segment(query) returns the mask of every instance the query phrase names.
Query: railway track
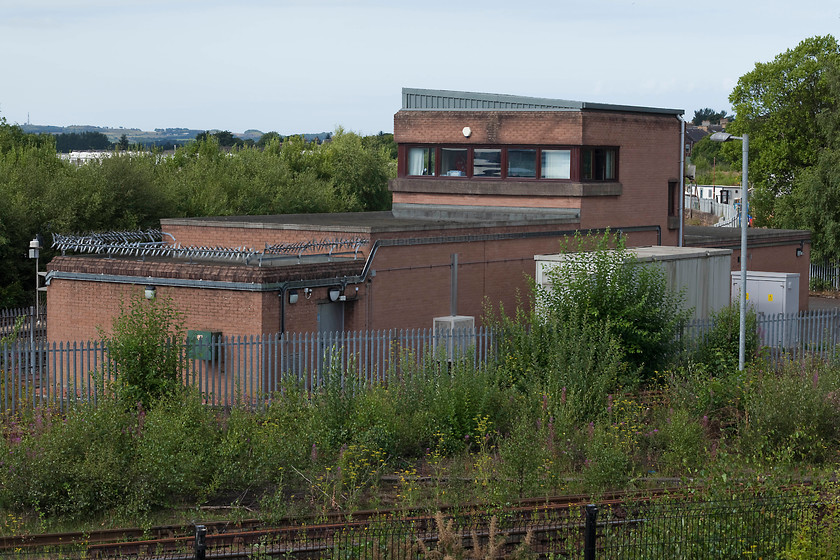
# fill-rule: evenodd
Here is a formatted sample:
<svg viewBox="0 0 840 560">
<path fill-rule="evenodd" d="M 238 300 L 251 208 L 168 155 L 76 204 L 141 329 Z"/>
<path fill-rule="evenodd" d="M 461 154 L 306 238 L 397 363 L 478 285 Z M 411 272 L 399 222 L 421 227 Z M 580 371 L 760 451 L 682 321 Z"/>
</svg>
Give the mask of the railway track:
<svg viewBox="0 0 840 560">
<path fill-rule="evenodd" d="M 289 519 L 269 525 L 255 518 L 236 522 L 225 521 L 207 522 L 200 525 L 171 525 L 154 527 L 150 529 L 134 528 L 111 529 L 82 532 L 0 537 L 0 555 L 13 551 L 23 557 L 34 557 L 40 551 L 60 550 L 75 551 L 85 558 L 196 558 L 197 527 L 201 527 L 202 539 L 206 547 L 207 557 L 249 558 L 257 547 L 262 555 L 302 558 L 315 557 L 341 543 L 347 544 L 357 534 L 363 534 L 375 527 L 384 535 L 397 535 L 399 527 L 410 527 L 420 540 L 434 543 L 439 537 L 434 516 L 419 510 L 392 509 L 361 511 L 350 514 L 337 512 L 319 518 Z M 581 508 L 590 498 L 584 495 L 569 495 L 547 499 L 524 499 L 508 507 L 488 509 L 483 503 L 439 508 L 443 515 L 475 520 L 461 537 L 468 540 L 473 532 L 480 540 L 489 538 L 487 526 L 492 515 L 504 520 L 504 528 L 497 533 L 511 546 L 523 541 L 527 533 L 524 527 L 536 519 L 542 520 L 534 538 L 556 531 L 561 527 L 573 530 L 582 527 Z M 626 502 L 651 500 L 667 495 L 677 495 L 686 488 L 662 488 L 641 492 L 615 492 L 600 497 L 599 504 L 619 507 Z M 387 526 L 394 526 L 394 531 L 383 530 Z M 410 546 L 405 541 L 399 546 Z"/>
</svg>

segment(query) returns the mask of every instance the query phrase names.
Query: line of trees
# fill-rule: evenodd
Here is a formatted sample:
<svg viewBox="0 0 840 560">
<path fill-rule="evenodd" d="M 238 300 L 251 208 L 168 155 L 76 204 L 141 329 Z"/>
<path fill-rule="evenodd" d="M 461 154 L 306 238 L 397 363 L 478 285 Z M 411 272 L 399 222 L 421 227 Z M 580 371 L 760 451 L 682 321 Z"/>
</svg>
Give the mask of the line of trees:
<svg viewBox="0 0 840 560">
<path fill-rule="evenodd" d="M 245 147 L 223 150 L 214 134 L 178 149 L 167 157 L 159 153 L 118 154 L 77 167 L 58 158 L 54 136 L 28 134 L 0 118 L 0 224 L 0 308 L 27 305 L 34 300 L 33 264 L 27 257 L 28 242 L 39 233 L 48 243 L 52 234 L 157 227 L 162 217 L 180 217 L 386 210 L 391 206 L 386 182 L 396 173 L 396 164 L 383 139 L 369 140 L 339 128 L 327 144 L 307 143 L 300 137 L 270 138 L 263 148 Z M 48 260 L 52 255 L 47 249 L 43 256 Z"/>
</svg>

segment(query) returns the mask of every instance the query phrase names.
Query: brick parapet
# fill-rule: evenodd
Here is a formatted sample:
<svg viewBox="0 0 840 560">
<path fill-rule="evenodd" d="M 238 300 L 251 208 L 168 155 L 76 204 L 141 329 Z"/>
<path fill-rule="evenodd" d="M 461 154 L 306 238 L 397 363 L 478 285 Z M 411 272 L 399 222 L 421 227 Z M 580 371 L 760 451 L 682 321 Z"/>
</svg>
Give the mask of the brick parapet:
<svg viewBox="0 0 840 560">
<path fill-rule="evenodd" d="M 301 280 L 308 280 L 356 275 L 360 273 L 364 263 L 364 259 L 326 263 L 314 263 L 279 266 L 261 267 L 230 264 L 211 264 L 180 262 L 174 262 L 170 260 L 151 260 L 141 261 L 118 258 L 99 258 L 81 255 L 82 256 L 57 256 L 47 266 L 47 270 L 95 275 L 109 275 L 113 276 L 163 278 L 206 281 L 264 284 Z"/>
</svg>

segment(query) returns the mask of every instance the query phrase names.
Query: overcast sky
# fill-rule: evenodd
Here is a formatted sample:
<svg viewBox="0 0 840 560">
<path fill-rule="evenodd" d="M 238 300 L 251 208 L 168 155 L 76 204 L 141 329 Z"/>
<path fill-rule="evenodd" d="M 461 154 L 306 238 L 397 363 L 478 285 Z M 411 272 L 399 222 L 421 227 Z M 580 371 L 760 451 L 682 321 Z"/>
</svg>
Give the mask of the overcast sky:
<svg viewBox="0 0 840 560">
<path fill-rule="evenodd" d="M 144 129 L 172 127 L 289 133 L 331 131 L 338 126 L 363 134 L 393 131 L 393 115 L 401 106 L 401 87 L 457 90 L 684 109 L 689 120 L 699 108 L 730 109 L 728 97 L 739 77 L 812 35 L 840 35 L 840 3 L 836 0 L 707 0 L 531 0 L 525 1 L 391 0 L 0 0 L 0 115 L 12 124 L 87 125 Z"/>
</svg>

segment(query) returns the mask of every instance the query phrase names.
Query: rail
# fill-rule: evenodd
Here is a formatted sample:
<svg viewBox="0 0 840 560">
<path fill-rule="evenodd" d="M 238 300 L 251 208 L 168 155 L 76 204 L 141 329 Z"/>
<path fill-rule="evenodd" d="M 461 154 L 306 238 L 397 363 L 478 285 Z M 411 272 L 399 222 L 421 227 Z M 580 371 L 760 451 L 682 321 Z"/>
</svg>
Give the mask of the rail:
<svg viewBox="0 0 840 560">
<path fill-rule="evenodd" d="M 0 555 L 18 558 L 145 558 L 176 559 L 233 558 L 353 558 L 357 559 L 442 557 L 480 548 L 489 557 L 506 557 L 518 550 L 537 557 L 570 557 L 587 559 L 780 557 L 801 535 L 818 533 L 824 518 L 835 515 L 836 503 L 790 493 L 775 496 L 751 495 L 720 499 L 691 497 L 678 493 L 621 494 L 590 503 L 582 496 L 553 498 L 496 509 L 476 506 L 429 513 L 401 511 L 363 512 L 318 523 L 305 520 L 290 520 L 272 527 L 253 520 L 237 523 L 197 523 L 193 526 L 155 528 L 144 533 L 140 528 L 75 534 L 15 536 L 0 538 Z"/>
</svg>

